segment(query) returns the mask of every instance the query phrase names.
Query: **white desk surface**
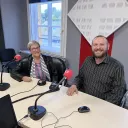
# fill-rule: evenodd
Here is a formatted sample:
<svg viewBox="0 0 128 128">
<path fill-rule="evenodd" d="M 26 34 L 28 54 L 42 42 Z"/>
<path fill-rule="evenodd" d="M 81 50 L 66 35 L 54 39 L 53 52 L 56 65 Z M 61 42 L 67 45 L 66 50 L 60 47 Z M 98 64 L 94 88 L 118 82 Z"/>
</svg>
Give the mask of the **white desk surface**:
<svg viewBox="0 0 128 128">
<path fill-rule="evenodd" d="M 43 106 L 46 108 L 47 112 L 51 112 L 55 114 L 57 118 L 64 117 L 68 115 L 74 111 L 77 111 L 78 107 L 83 106 L 83 105 L 88 106 L 91 110 L 90 112 L 86 113 L 77 113 L 79 112 L 74 113 L 70 116 L 65 119 L 60 120 L 60 121 L 57 125 L 57 126 L 62 125 L 69 125 L 73 128 L 128 128 L 128 110 L 122 108 L 105 101 L 86 94 L 79 92 L 78 95 L 68 96 L 66 95 L 67 88 L 63 87 L 60 90 L 60 91 L 44 95 L 39 99 L 38 104 Z M 29 83 L 22 82 L 18 82 L 12 79 L 9 74 L 5 73 L 4 74 L 4 82 L 7 82 L 11 84 L 11 86 L 8 90 L 1 92 L 0 93 L 0 97 L 1 97 L 7 94 L 13 95 L 14 94 L 22 91 L 26 91 L 30 89 L 35 86 L 38 80 L 37 79 L 33 79 L 33 81 Z M 43 119 L 36 121 L 34 121 L 28 117 L 28 118 L 22 120 L 21 122 L 25 127 L 34 128 L 41 128 L 41 121 L 42 121 L 43 126 L 52 123 L 56 122 L 55 118 L 52 114 L 48 113 L 44 116 L 44 118 Z M 28 107 L 34 105 L 35 99 L 38 97 L 33 97 L 13 104 L 17 119 L 18 120 L 22 118 L 23 116 L 27 114 L 27 111 Z M 11 98 L 13 102 L 14 101 L 23 97 L 38 93 L 45 92 L 50 84 L 47 81 L 47 85 L 43 86 L 38 86 L 33 90 L 29 92 L 21 94 L 18 95 Z M 46 127 L 47 128 L 54 128 L 54 124 L 50 126 Z M 62 128 L 69 128 L 71 127 L 66 126 Z"/>
</svg>

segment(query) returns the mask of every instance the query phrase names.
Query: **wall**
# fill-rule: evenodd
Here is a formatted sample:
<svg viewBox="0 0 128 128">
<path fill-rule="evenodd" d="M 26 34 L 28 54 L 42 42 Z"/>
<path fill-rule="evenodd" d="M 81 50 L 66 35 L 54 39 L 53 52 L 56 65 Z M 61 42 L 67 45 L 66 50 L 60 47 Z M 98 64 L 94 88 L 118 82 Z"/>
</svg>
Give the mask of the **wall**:
<svg viewBox="0 0 128 128">
<path fill-rule="evenodd" d="M 81 38 L 81 34 L 78 29 L 77 29 L 73 23 L 69 18 L 68 16 L 67 23 L 67 40 L 66 53 L 66 57 L 70 65 L 70 67 L 73 71 L 74 72 L 74 76 L 73 77 L 76 75 L 77 75 L 79 67 L 79 62 L 80 46 Z M 70 10 L 77 1 L 78 0 L 68 0 L 68 13 Z"/>
<path fill-rule="evenodd" d="M 27 14 L 27 9 L 26 0 L 2 0 L 0 1 L 1 13 L 3 22 L 3 26 L 5 41 L 5 47 L 8 48 L 14 48 L 15 50 L 24 49 L 24 50 L 26 49 L 26 45 L 29 39 L 28 31 Z M 66 52 L 67 58 L 70 64 L 70 68 L 73 69 L 74 73 L 74 77 L 77 74 L 79 66 L 79 59 L 80 39 L 81 35 L 80 33 L 70 19 L 68 17 L 67 24 L 67 47 Z M 78 0 L 68 0 L 68 11 L 70 11 L 70 10 L 77 1 Z"/>
<path fill-rule="evenodd" d="M 128 61 L 127 56 L 128 52 L 127 48 L 128 48 L 128 23 L 127 23 L 124 25 L 115 32 L 115 33 L 108 37 L 108 40 L 110 44 L 111 48 L 109 50 L 109 55 L 110 55 L 121 62 L 123 65 L 124 66 L 125 78 L 127 85 L 127 90 L 128 88 Z M 80 58 L 82 58 L 81 61 L 83 62 L 84 59 L 89 55 L 91 55 L 91 46 L 89 46 L 89 44 L 84 37 L 82 37 L 81 44 L 82 47 L 80 48 L 83 50 L 80 50 Z"/>
<path fill-rule="evenodd" d="M 28 31 L 27 12 L 26 14 L 27 10 L 26 0 L 1 0 L 0 2 L 1 14 L 3 23 L 3 27 L 5 40 L 5 44 L 6 48 L 10 48 L 9 47 L 13 48 L 17 50 L 22 49 L 26 49 L 26 45 L 29 39 L 28 35 Z M 77 75 L 79 67 L 79 63 L 81 40 L 81 34 L 70 19 L 68 16 L 67 25 L 67 38 L 66 55 L 70 65 L 70 67 L 73 71 L 74 72 L 74 76 Z M 126 55 L 128 54 L 127 48 L 128 46 L 128 23 L 115 32 L 114 37 L 112 52 L 112 57 L 113 57 L 119 60 L 124 66 L 126 79 L 127 85 L 128 83 L 128 60 Z M 68 11 L 70 11 L 70 10 L 77 1 L 78 0 L 68 0 Z"/>
<path fill-rule="evenodd" d="M 126 25 L 123 25 L 120 29 L 115 32 L 114 37 L 112 52 L 112 57 L 116 58 L 117 59 L 124 65 L 125 77 L 127 85 L 128 88 L 128 59 L 127 57 L 128 53 L 128 49 L 127 51 L 128 47 L 128 23 L 124 24 Z"/>
<path fill-rule="evenodd" d="M 1 13 L 3 25 L 4 36 L 5 40 L 5 47 L 8 48 L 14 48 L 17 52 L 20 49 L 26 49 L 26 45 L 29 40 L 28 31 L 27 12 L 26 14 L 27 10 L 27 7 L 26 0 L 0 0 Z"/>
<path fill-rule="evenodd" d="M 127 47 L 128 49 L 128 21 L 127 23 L 118 29 L 115 33 L 108 37 L 109 42 L 111 47 L 109 51 L 109 55 L 110 55 L 121 62 L 124 65 L 125 77 L 127 85 L 128 88 L 128 61 L 127 56 L 128 52 Z M 67 57 L 69 60 L 70 65 L 71 63 L 71 67 L 75 72 L 75 74 L 77 74 L 78 68 L 78 63 L 80 62 L 80 66 L 81 66 L 86 57 L 92 55 L 91 51 L 91 47 L 84 37 L 82 35 L 81 39 L 81 43 L 77 42 L 77 44 L 77 45 L 73 43 L 73 39 L 72 39 L 73 37 L 75 42 L 77 36 L 77 41 L 78 41 L 80 35 L 77 30 L 69 30 L 68 28 L 69 39 L 71 36 L 71 42 L 68 42 L 67 40 L 67 49 L 68 49 L 67 53 L 69 53 L 72 51 L 69 50 L 72 46 L 74 51 L 75 51 L 76 49 L 77 53 L 73 52 L 72 54 L 71 52 L 71 56 L 68 57 L 68 54 Z M 69 3 L 69 9 L 71 9 L 72 4 L 70 0 Z M 78 34 L 73 36 L 72 36 L 72 32 L 76 34 Z M 78 53 L 80 57 L 80 60 L 78 57 Z M 69 26 L 71 21 L 69 22 L 68 23 Z M 73 26 L 73 27 L 75 26 L 71 23 Z M 79 52 L 78 50 L 80 50 L 80 54 Z M 76 2 L 78 0 L 74 1 Z M 75 28 L 70 28 L 73 29 Z M 72 56 L 73 58 L 70 57 Z M 69 45 L 70 47 L 68 47 Z M 79 59 L 80 61 L 78 61 Z M 81 46 L 78 46 L 79 45 Z M 76 65 L 73 65 L 74 64 Z"/>
</svg>

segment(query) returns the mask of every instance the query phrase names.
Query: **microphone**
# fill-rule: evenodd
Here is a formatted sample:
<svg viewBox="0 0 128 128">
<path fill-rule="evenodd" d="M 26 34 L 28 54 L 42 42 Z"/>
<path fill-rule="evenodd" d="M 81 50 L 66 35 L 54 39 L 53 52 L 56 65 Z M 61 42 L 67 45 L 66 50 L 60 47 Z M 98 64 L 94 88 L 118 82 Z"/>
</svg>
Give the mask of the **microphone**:
<svg viewBox="0 0 128 128">
<path fill-rule="evenodd" d="M 3 83 L 3 79 L 2 78 L 4 70 L 4 68 L 8 66 L 8 65 L 14 61 L 18 61 L 21 60 L 21 56 L 17 54 L 18 55 L 15 55 L 13 60 L 9 61 L 7 64 L 2 66 L 1 76 L 0 87 L 0 91 L 4 91 L 8 89 L 10 86 L 10 84 L 8 83 Z"/>
<path fill-rule="evenodd" d="M 52 83 L 49 87 L 50 90 L 54 92 L 54 91 L 58 91 L 60 88 L 59 87 L 60 83 L 61 85 L 63 81 L 68 80 L 72 77 L 73 73 L 74 72 L 70 69 L 68 69 L 64 72 L 63 77 L 58 84 L 54 83 Z"/>
<path fill-rule="evenodd" d="M 28 114 L 30 117 L 30 118 L 34 120 L 38 120 L 42 118 L 46 113 L 46 108 L 45 108 L 42 106 L 37 106 L 37 102 L 39 98 L 46 94 L 50 93 L 55 92 L 56 89 L 60 87 L 58 86 L 64 81 L 67 79 L 68 80 L 71 78 L 73 73 L 71 69 L 69 69 L 65 71 L 63 75 L 64 76 L 60 81 L 58 84 L 57 83 L 55 87 L 54 85 L 54 89 L 50 89 L 47 91 L 43 93 L 39 96 L 37 98 L 35 101 L 35 105 L 34 106 L 30 106 L 28 109 Z"/>
<path fill-rule="evenodd" d="M 20 61 L 21 59 L 21 55 L 17 54 L 18 55 L 14 56 L 14 60 L 16 61 Z"/>
</svg>

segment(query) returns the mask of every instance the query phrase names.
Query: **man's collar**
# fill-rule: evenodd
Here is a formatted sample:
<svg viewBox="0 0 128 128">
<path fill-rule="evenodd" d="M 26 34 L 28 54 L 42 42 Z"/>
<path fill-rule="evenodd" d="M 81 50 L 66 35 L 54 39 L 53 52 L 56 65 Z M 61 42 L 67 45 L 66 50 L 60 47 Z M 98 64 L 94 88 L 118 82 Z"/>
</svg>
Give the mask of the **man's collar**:
<svg viewBox="0 0 128 128">
<path fill-rule="evenodd" d="M 102 63 L 107 63 L 105 64 L 109 63 L 110 58 L 108 54 L 107 54 L 105 58 Z"/>
<path fill-rule="evenodd" d="M 104 59 L 101 63 L 105 63 L 108 64 L 110 59 L 110 56 L 107 54 Z M 93 55 L 93 59 L 95 62 L 95 57 Z"/>
</svg>

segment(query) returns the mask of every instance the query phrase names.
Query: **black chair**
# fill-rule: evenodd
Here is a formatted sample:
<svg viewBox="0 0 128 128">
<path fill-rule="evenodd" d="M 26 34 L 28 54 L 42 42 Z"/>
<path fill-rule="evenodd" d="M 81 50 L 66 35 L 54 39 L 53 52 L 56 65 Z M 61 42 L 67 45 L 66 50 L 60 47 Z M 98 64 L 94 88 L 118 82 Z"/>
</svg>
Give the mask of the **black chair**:
<svg viewBox="0 0 128 128">
<path fill-rule="evenodd" d="M 53 63 L 56 69 L 57 69 L 58 81 L 60 81 L 63 77 L 63 75 L 65 71 L 67 68 L 65 62 L 61 59 L 56 57 L 52 57 Z"/>
<path fill-rule="evenodd" d="M 16 55 L 15 50 L 11 48 L 7 48 L 9 49 L 4 49 L 0 50 L 0 61 L 2 66 L 6 65 L 9 61 L 13 60 L 15 55 Z M 8 73 L 9 71 L 9 66 L 8 66 L 4 69 L 7 69 Z M 16 65 L 15 61 L 13 64 L 14 65 Z"/>
<path fill-rule="evenodd" d="M 127 90 L 123 97 L 121 103 L 121 105 L 120 106 L 124 108 L 128 109 L 128 92 Z"/>
</svg>

